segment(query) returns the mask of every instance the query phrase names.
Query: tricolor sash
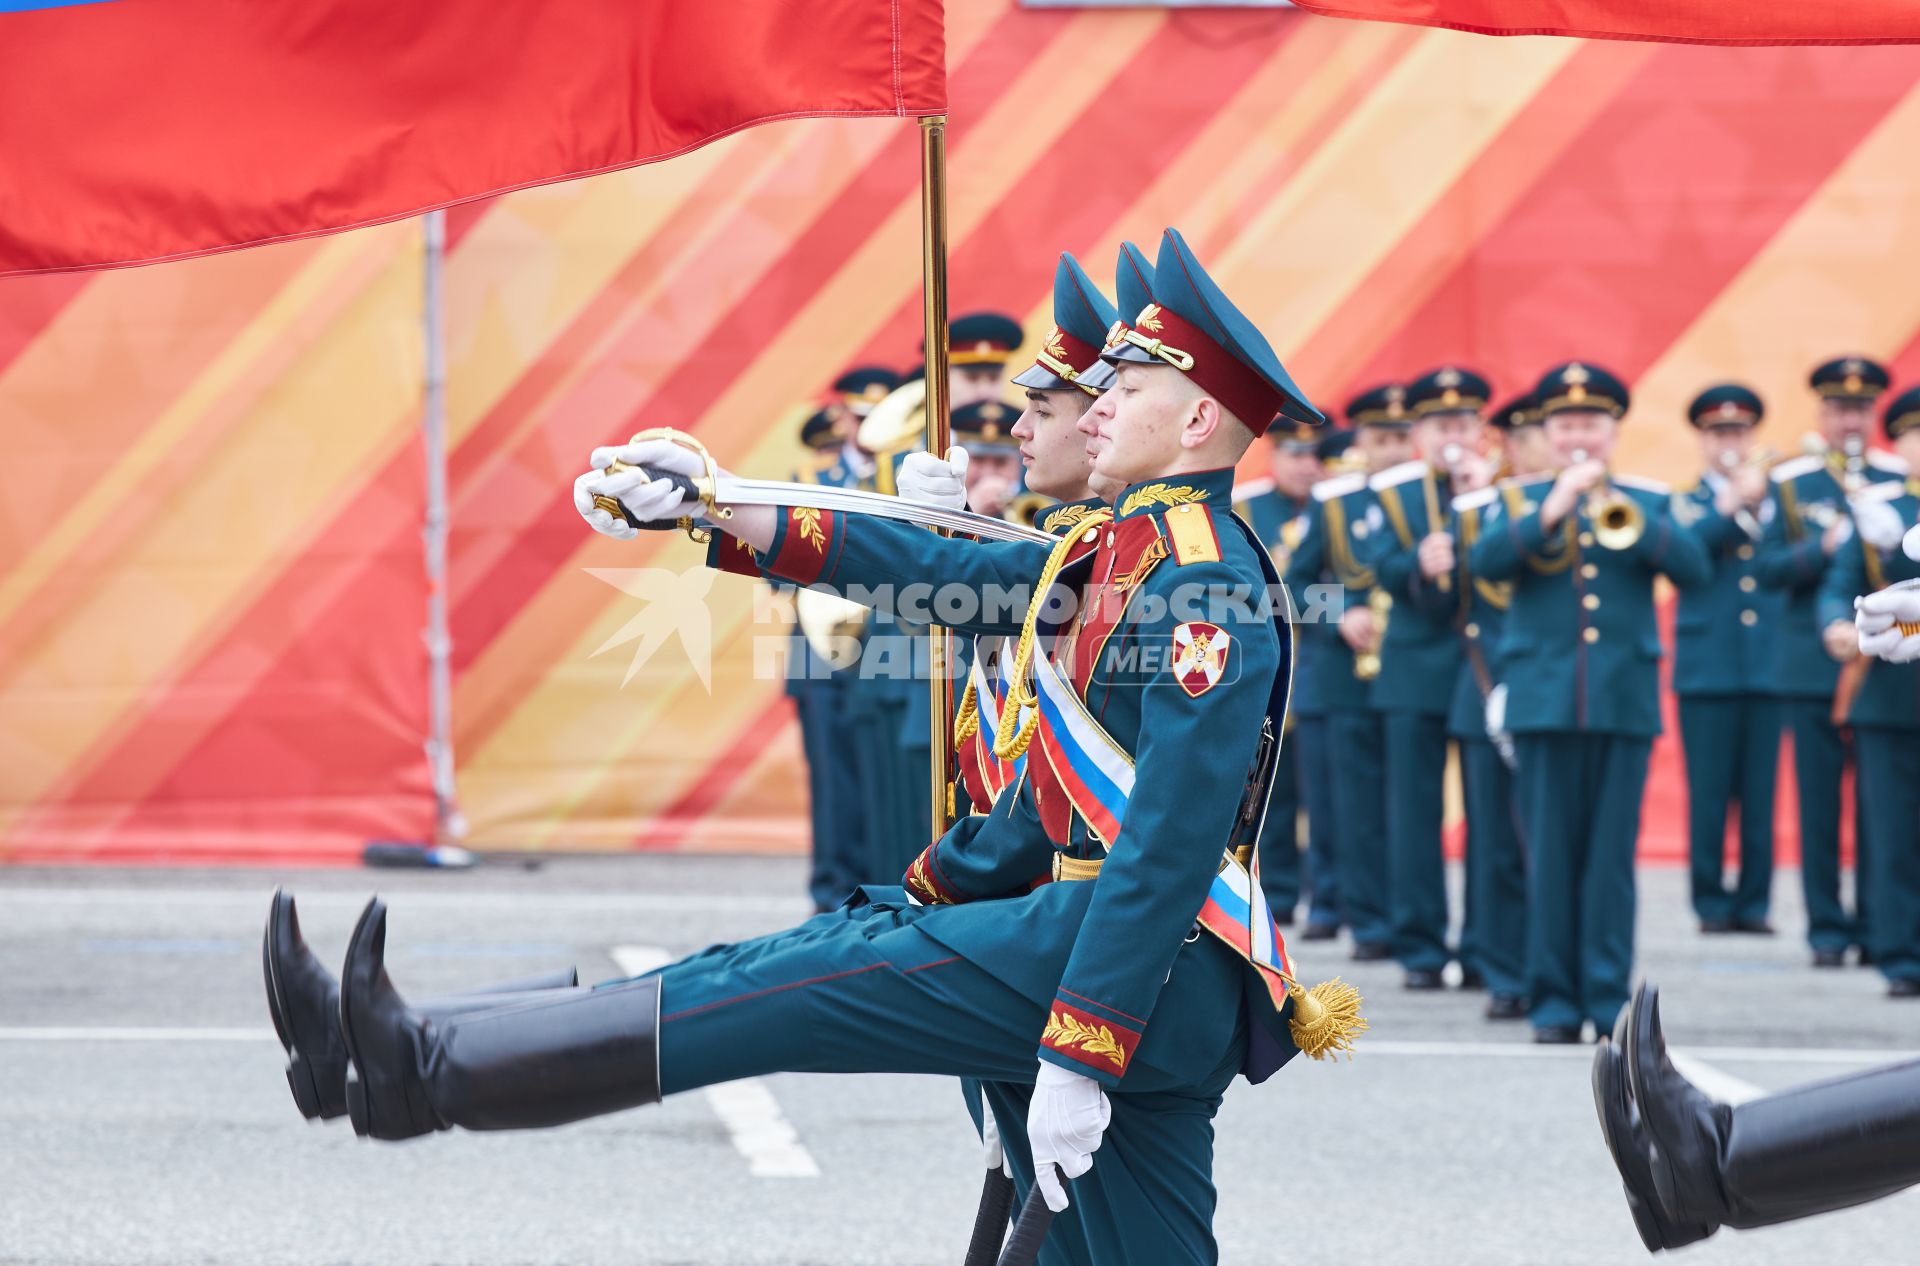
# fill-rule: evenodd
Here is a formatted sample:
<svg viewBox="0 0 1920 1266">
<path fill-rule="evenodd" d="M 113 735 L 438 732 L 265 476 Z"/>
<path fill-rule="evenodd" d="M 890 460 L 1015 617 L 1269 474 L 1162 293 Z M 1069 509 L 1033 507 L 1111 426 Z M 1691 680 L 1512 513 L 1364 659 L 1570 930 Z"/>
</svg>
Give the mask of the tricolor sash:
<svg viewBox="0 0 1920 1266">
<path fill-rule="evenodd" d="M 975 639 L 975 652 L 970 674 L 979 720 L 977 732 L 967 746 L 967 756 L 972 771 L 991 804 L 1007 787 L 1016 785 L 1027 769 L 1025 755 L 1010 761 L 999 760 L 993 753 L 993 736 L 997 733 L 1000 711 L 1009 692 L 1010 656 L 1007 651 L 1005 638 L 981 636 Z M 986 666 L 990 653 L 996 668 L 990 675 Z"/>
<path fill-rule="evenodd" d="M 1078 813 L 1112 850 L 1119 840 L 1134 782 L 1134 759 L 1088 710 L 1083 700 L 1051 657 L 1039 656 L 1034 667 L 1039 715 L 1034 741 Z M 1292 965 L 1260 882 L 1258 850 L 1254 850 L 1251 870 L 1223 847 L 1222 862 L 1197 917 L 1197 923 L 1230 947 L 1258 972 L 1277 1010 L 1287 1002 Z"/>
</svg>

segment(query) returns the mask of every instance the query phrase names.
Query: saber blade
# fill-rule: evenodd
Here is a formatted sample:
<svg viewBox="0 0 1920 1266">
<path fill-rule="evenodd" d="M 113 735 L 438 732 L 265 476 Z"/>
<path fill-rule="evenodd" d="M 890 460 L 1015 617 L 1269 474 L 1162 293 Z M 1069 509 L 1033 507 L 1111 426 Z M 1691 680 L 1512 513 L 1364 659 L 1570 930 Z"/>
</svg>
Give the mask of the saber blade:
<svg viewBox="0 0 1920 1266">
<path fill-rule="evenodd" d="M 713 500 L 721 504 L 797 507 L 847 512 L 943 528 L 992 540 L 1021 541 L 1052 545 L 1057 539 L 1038 529 L 965 510 L 948 509 L 877 492 L 780 481 L 745 479 L 723 476 L 715 481 Z"/>
</svg>

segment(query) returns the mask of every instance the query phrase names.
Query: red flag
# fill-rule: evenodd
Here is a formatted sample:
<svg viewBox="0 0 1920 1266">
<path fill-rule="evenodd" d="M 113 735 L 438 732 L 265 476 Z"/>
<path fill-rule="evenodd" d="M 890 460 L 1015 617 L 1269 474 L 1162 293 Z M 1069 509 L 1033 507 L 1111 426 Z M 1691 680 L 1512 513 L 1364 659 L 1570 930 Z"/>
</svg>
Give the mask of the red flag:
<svg viewBox="0 0 1920 1266">
<path fill-rule="evenodd" d="M 378 223 L 485 195 L 669 158 L 756 123 L 806 116 L 915 116 L 945 111 L 943 10 L 937 0 L 231 0 L 0 0 L 0 275 L 161 261 Z"/>
<path fill-rule="evenodd" d="M 1294 0 L 1296 7 L 1327 16 L 1418 24 L 1492 35 L 1546 35 L 1720 45 L 1895 44 L 1920 42 L 1920 5 L 1913 0 L 1845 0 L 1839 3 L 1811 4 L 1804 0 Z"/>
</svg>

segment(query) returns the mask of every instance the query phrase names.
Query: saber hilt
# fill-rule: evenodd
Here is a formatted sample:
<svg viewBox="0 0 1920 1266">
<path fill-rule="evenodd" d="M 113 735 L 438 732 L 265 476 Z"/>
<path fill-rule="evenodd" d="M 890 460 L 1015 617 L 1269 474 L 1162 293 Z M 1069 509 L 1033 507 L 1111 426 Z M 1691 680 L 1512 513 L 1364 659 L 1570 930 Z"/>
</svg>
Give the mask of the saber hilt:
<svg viewBox="0 0 1920 1266">
<path fill-rule="evenodd" d="M 1055 1215 L 1047 1204 L 1037 1182 L 1030 1190 L 997 1266 L 1034 1266 Z"/>
<path fill-rule="evenodd" d="M 603 469 L 608 473 L 638 471 L 645 483 L 663 480 L 675 486 L 684 498 L 697 500 L 708 520 L 721 521 L 732 517 L 731 508 L 715 508 L 717 473 L 710 453 L 697 439 L 673 428 L 658 427 L 644 429 L 631 437 L 629 445 L 659 440 L 669 442 L 698 455 L 705 472 L 699 477 L 615 460 Z M 594 493 L 594 505 L 638 530 L 665 530 L 674 526 L 684 530 L 696 541 L 708 539 L 697 531 L 693 516 L 682 516 L 672 521 L 642 522 L 619 499 L 604 493 Z"/>
<path fill-rule="evenodd" d="M 705 500 L 698 485 L 693 479 L 681 474 L 642 466 L 638 467 L 616 461 L 605 468 L 609 473 L 633 470 L 639 470 L 646 482 L 665 481 L 675 486 L 684 497 Z M 638 530 L 663 530 L 675 526 L 683 526 L 692 522 L 689 517 L 670 522 L 665 520 L 646 522 L 638 520 L 619 498 L 603 493 L 594 493 L 593 500 L 595 505 Z"/>
</svg>

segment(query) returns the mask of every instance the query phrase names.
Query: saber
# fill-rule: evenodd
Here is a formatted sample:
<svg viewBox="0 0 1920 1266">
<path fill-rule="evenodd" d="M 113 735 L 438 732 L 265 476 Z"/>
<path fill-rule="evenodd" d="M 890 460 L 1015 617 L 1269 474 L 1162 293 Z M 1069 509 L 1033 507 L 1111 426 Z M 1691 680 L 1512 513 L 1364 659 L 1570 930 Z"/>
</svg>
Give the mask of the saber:
<svg viewBox="0 0 1920 1266">
<path fill-rule="evenodd" d="M 999 1262 L 999 1266 L 1034 1266 L 1055 1215 L 1048 1206 L 1037 1182 L 1030 1190 Z"/>
<path fill-rule="evenodd" d="M 1001 1256 L 1001 1246 L 1006 1236 L 1015 1196 L 1014 1183 L 1002 1168 L 997 1167 L 987 1171 L 964 1266 L 996 1266 Z"/>
<path fill-rule="evenodd" d="M 693 478 L 682 474 L 616 462 L 605 468 L 610 472 L 638 469 L 649 482 L 660 478 L 678 486 L 684 495 L 699 500 L 716 523 L 729 517 L 723 508 L 730 505 L 808 508 L 860 514 L 940 528 L 993 540 L 1022 541 L 1052 546 L 1058 539 L 1040 530 L 965 510 L 954 510 L 871 491 L 771 480 L 744 479 L 718 473 Z M 650 526 L 637 520 L 617 498 L 598 492 L 594 496 L 595 505 L 638 529 Z"/>
</svg>

